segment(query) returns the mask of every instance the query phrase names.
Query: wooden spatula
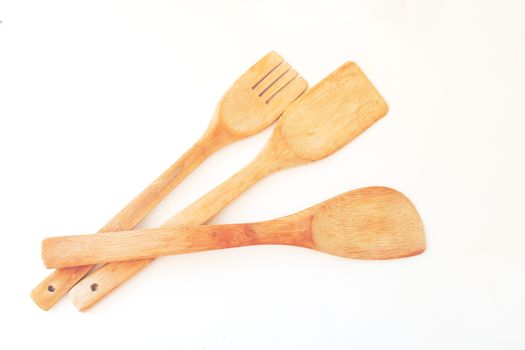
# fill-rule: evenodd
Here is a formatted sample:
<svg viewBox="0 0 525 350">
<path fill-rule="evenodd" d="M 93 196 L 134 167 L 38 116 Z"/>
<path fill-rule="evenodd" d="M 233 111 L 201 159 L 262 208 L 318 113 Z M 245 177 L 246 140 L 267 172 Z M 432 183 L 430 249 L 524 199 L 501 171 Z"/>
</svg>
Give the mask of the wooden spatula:
<svg viewBox="0 0 525 350">
<path fill-rule="evenodd" d="M 274 122 L 291 103 L 307 89 L 307 82 L 275 52 L 270 52 L 240 77 L 226 93 L 219 103 L 211 123 L 202 137 L 175 163 L 133 200 L 98 232 L 104 232 L 126 230 L 132 229 L 169 193 L 199 165 L 212 154 L 221 148 L 236 141 L 260 132 Z M 36 304 L 44 310 L 48 310 L 74 285 L 91 270 L 92 266 L 84 266 L 71 269 L 57 270 L 45 279 L 32 291 L 31 295 Z"/>
<path fill-rule="evenodd" d="M 279 170 L 315 161 L 328 156 L 349 142 L 379 119 L 386 114 L 388 108 L 385 102 L 364 74 L 355 63 L 349 62 L 339 68 L 293 103 L 282 115 L 269 141 L 256 159 L 236 174 L 194 203 L 177 214 L 165 223 L 162 227 L 170 227 L 176 225 L 198 225 L 206 222 L 260 179 Z M 148 264 L 152 259 L 108 263 L 84 279 L 72 288 L 69 294 L 74 304 L 81 310 L 85 310 Z"/>
<path fill-rule="evenodd" d="M 406 257 L 422 253 L 425 249 L 425 240 L 423 227 L 418 214 L 411 202 L 402 193 L 386 187 L 368 187 L 344 193 L 310 208 L 286 217 L 264 222 L 227 225 L 193 226 L 177 226 L 169 228 L 117 232 L 111 235 L 84 235 L 46 238 L 42 244 L 42 258 L 47 268 L 60 268 L 129 260 L 154 258 L 160 256 L 262 244 L 282 244 L 310 248 L 327 253 L 349 258 L 366 259 L 388 259 Z"/>
</svg>

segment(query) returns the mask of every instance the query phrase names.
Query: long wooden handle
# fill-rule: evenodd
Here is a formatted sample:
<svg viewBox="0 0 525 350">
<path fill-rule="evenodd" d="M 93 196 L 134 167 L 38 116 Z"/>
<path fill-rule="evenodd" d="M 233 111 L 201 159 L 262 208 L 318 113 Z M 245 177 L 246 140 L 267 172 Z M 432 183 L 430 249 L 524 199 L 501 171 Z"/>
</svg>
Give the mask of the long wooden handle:
<svg viewBox="0 0 525 350">
<path fill-rule="evenodd" d="M 85 235 L 47 238 L 42 243 L 42 258 L 46 267 L 51 268 L 62 268 L 86 265 L 90 265 L 120 261 L 154 258 L 159 256 L 192 252 L 215 249 L 226 245 L 226 240 L 221 241 L 220 237 L 224 237 L 224 232 L 229 233 L 240 230 L 238 226 L 231 225 L 217 226 L 179 226 L 172 228 L 163 228 L 115 232 L 107 235 Z"/>
<path fill-rule="evenodd" d="M 216 188 L 182 211 L 166 222 L 162 227 L 167 227 L 177 225 L 197 225 L 202 224 L 213 217 L 223 208 L 230 203 L 257 181 L 268 174 L 265 168 L 256 160 L 255 160 Z M 72 301 L 79 310 L 85 310 L 89 308 L 119 285 L 153 261 L 153 259 L 113 262 L 105 265 L 82 280 L 73 287 L 69 294 Z"/>
<path fill-rule="evenodd" d="M 146 215 L 200 164 L 213 153 L 222 147 L 230 143 L 229 135 L 218 132 L 214 129 L 209 129 L 196 144 L 192 147 L 175 163 L 161 175 L 104 226 L 99 232 L 107 232 L 133 229 Z M 55 271 L 36 286 L 30 296 L 41 309 L 48 310 L 83 277 L 91 270 L 93 266 L 82 266 L 73 268 L 61 269 Z"/>
<path fill-rule="evenodd" d="M 88 235 L 57 237 L 46 238 L 42 244 L 42 257 L 45 265 L 49 268 L 62 268 L 93 264 L 99 264 L 111 262 L 153 258 L 161 256 L 262 244 L 282 244 L 312 247 L 309 220 L 295 221 L 287 220 L 248 224 L 196 226 L 178 226 L 170 228 L 163 228 L 117 232 L 109 235 Z"/>
</svg>

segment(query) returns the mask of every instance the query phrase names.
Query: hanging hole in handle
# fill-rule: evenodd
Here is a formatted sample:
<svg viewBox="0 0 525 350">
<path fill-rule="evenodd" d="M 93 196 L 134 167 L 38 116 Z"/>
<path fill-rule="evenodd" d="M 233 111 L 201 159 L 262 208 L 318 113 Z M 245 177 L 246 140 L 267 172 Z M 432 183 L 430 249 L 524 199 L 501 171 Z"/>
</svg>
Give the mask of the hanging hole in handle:
<svg viewBox="0 0 525 350">
<path fill-rule="evenodd" d="M 55 287 L 52 285 L 48 285 L 47 290 L 49 290 L 47 291 L 51 293 L 55 292 Z"/>
<path fill-rule="evenodd" d="M 90 288 L 92 292 L 95 292 L 97 290 L 98 286 L 98 284 L 96 283 L 92 283 L 94 284 L 91 284 Z"/>
</svg>

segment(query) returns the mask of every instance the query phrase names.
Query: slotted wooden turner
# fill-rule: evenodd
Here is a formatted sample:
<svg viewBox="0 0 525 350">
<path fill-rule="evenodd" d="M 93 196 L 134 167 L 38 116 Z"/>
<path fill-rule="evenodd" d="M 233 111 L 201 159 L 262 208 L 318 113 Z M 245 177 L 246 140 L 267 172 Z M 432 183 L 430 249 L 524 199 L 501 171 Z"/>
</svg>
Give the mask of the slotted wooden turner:
<svg viewBox="0 0 525 350">
<path fill-rule="evenodd" d="M 260 132 L 274 122 L 291 103 L 307 89 L 307 82 L 275 52 L 270 52 L 254 65 L 237 80 L 222 98 L 217 107 L 209 127 L 201 138 L 177 161 L 103 227 L 99 232 L 107 232 L 133 229 L 152 209 L 200 164 L 213 153 L 225 146 L 241 139 Z M 36 304 L 44 310 L 48 310 L 74 285 L 91 270 L 93 266 L 84 266 L 73 268 L 56 270 L 33 289 L 31 295 Z"/>
</svg>

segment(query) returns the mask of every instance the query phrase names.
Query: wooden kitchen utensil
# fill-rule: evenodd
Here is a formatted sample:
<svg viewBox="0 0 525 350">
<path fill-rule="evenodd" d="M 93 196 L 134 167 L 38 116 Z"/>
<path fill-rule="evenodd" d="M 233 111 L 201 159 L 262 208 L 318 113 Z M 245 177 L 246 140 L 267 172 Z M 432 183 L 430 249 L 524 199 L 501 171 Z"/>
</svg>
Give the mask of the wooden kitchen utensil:
<svg viewBox="0 0 525 350">
<path fill-rule="evenodd" d="M 210 124 L 203 136 L 175 163 L 134 199 L 98 232 L 120 231 L 132 229 L 170 192 L 200 164 L 212 154 L 221 148 L 236 141 L 260 132 L 273 123 L 292 102 L 306 90 L 308 83 L 275 52 L 270 52 L 240 77 L 220 100 Z M 31 295 L 36 304 L 44 310 L 48 310 L 74 285 L 91 270 L 93 265 L 73 268 L 57 270 L 47 277 L 32 291 Z"/>
<path fill-rule="evenodd" d="M 177 214 L 165 223 L 162 227 L 170 227 L 176 225 L 196 225 L 203 224 L 260 179 L 282 169 L 312 162 L 328 156 L 349 142 L 387 113 L 388 108 L 386 103 L 356 64 L 349 62 L 339 68 L 293 103 L 283 114 L 278 122 L 270 139 L 262 151 L 251 163 L 210 192 Z M 73 287 L 69 294 L 74 304 L 81 310 L 87 309 L 134 274 L 150 263 L 152 259 L 108 263 L 85 278 Z"/>
<path fill-rule="evenodd" d="M 384 187 L 368 187 L 344 193 L 310 208 L 289 216 L 265 222 L 227 225 L 192 226 L 176 226 L 169 228 L 117 232 L 111 235 L 84 235 L 46 238 L 42 244 L 42 258 L 47 268 L 60 268 L 138 259 L 149 259 L 160 256 L 236 247 L 266 244 L 290 245 L 314 249 L 323 252 L 348 258 L 367 259 L 388 259 L 406 257 L 422 253 L 425 249 L 425 239 L 422 223 L 415 208 L 408 198 L 398 191 Z"/>
</svg>

